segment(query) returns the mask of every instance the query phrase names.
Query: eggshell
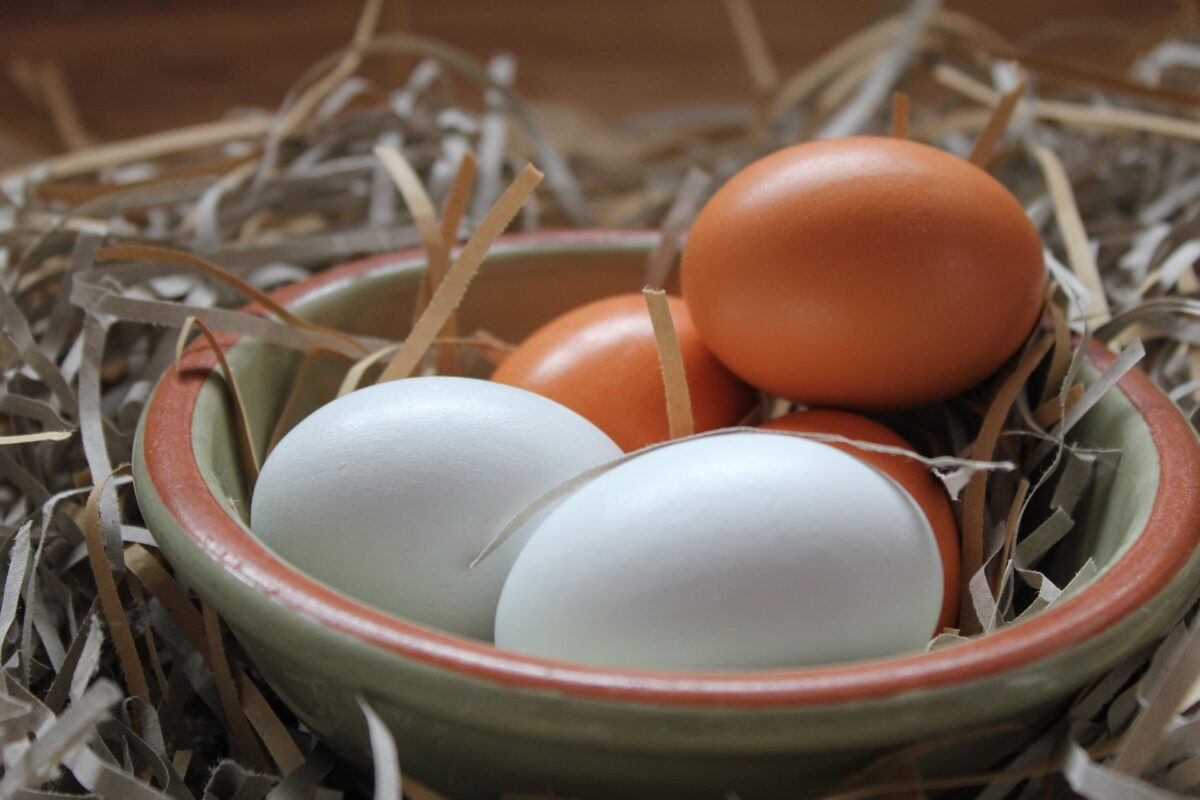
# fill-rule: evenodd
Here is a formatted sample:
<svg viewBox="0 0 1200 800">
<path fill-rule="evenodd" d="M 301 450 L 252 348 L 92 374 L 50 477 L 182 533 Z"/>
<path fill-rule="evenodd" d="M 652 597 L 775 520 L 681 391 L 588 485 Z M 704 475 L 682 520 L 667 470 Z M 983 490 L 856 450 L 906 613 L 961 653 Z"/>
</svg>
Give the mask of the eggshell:
<svg viewBox="0 0 1200 800">
<path fill-rule="evenodd" d="M 604 298 L 563 314 L 533 333 L 503 361 L 492 376 L 493 380 L 537 392 L 569 407 L 595 423 L 628 452 L 670 438 L 664 387 L 653 328 L 643 296 L 639 293 Z M 668 297 L 668 304 L 682 352 L 697 433 L 738 423 L 754 407 L 757 393 L 721 365 L 702 342 L 685 305 L 679 297 Z"/>
<path fill-rule="evenodd" d="M 490 639 L 496 602 L 509 566 L 528 534 L 524 529 L 506 547 L 471 571 L 467 567 L 485 544 L 531 501 L 575 474 L 620 455 L 617 445 L 593 425 L 567 408 L 530 392 L 482 380 L 448 377 L 423 377 L 384 383 L 351 393 L 320 408 L 289 432 L 267 458 L 254 491 L 251 517 L 253 533 L 285 559 L 338 590 L 405 618 L 473 638 Z"/>
<path fill-rule="evenodd" d="M 929 521 L 941 555 L 943 571 L 943 600 L 936 631 L 955 624 L 959 608 L 961 563 L 960 536 L 954 515 L 943 486 L 921 463 L 904 457 L 869 451 L 849 445 L 829 443 L 882 471 L 901 485 L 919 505 Z M 912 450 L 911 445 L 889 428 L 864 416 L 837 410 L 814 409 L 794 413 L 768 421 L 759 426 L 763 429 L 840 435 L 850 439 Z"/>
<path fill-rule="evenodd" d="M 557 659 L 636 668 L 731 669 L 780 667 L 857 660 L 919 649 L 927 642 L 941 605 L 941 561 L 927 519 L 909 495 L 883 473 L 836 448 L 799 438 L 746 432 L 682 441 L 638 457 L 585 484 L 543 519 L 513 566 L 498 604 L 495 635 L 497 646 Z"/>
<path fill-rule="evenodd" d="M 867 409 L 905 408 L 936 401 L 968 389 L 998 369 L 1019 347 L 1040 316 L 1045 270 L 1039 236 L 1018 201 L 991 175 L 952 154 L 919 143 L 891 138 L 858 137 L 805 143 L 777 151 L 737 173 L 705 204 L 690 233 L 680 263 L 683 295 L 704 341 L 723 363 L 748 382 L 768 392 L 808 404 Z"/>
</svg>

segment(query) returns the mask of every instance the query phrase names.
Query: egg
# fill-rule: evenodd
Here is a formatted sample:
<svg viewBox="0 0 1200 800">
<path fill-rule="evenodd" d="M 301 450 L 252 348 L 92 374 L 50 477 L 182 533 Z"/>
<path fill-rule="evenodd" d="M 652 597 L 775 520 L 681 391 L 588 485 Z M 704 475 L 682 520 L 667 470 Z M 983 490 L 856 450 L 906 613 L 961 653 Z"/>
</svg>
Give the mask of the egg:
<svg viewBox="0 0 1200 800">
<path fill-rule="evenodd" d="M 549 322 L 526 339 L 498 367 L 491 379 L 544 395 L 580 413 L 610 435 L 624 451 L 631 451 L 669 438 L 665 393 L 653 328 L 643 296 L 639 293 L 608 297 L 571 310 Z M 696 432 L 737 424 L 756 403 L 756 393 L 716 360 L 703 343 L 681 298 L 668 296 L 668 304 L 682 352 Z"/>
<path fill-rule="evenodd" d="M 737 173 L 706 203 L 688 235 L 681 262 L 682 292 L 698 330 L 716 357 L 746 381 L 770 393 L 808 404 L 863 409 L 907 408 L 936 401 L 966 390 L 991 374 L 1016 352 L 1040 316 L 1045 276 L 1039 236 L 1018 201 L 987 172 L 954 155 L 926 145 L 893 138 L 857 137 L 805 143 L 774 152 Z"/>
<path fill-rule="evenodd" d="M 541 521 L 512 566 L 497 607 L 495 641 L 499 647 L 555 659 L 632 668 L 707 669 L 775 668 L 858 660 L 918 650 L 927 643 L 941 606 L 943 579 L 937 546 L 924 513 L 899 485 L 865 462 L 828 445 L 778 434 L 733 432 L 673 443 L 635 457 L 580 487 Z"/>
<path fill-rule="evenodd" d="M 829 443 L 882 471 L 898 483 L 913 497 L 928 519 L 940 553 L 943 575 L 943 599 L 936 630 L 955 625 L 959 608 L 961 563 L 960 537 L 955 518 L 943 486 L 920 462 L 900 456 L 869 451 L 849 445 Z M 763 423 L 758 427 L 773 430 L 840 435 L 850 439 L 911 450 L 911 446 L 898 434 L 881 424 L 861 415 L 835 410 L 816 409 L 797 412 Z"/>
<path fill-rule="evenodd" d="M 489 381 L 451 377 L 421 377 L 379 384 L 345 395 L 310 414 L 283 438 L 264 463 L 252 498 L 251 527 L 256 536 L 290 563 L 337 590 L 404 618 L 468 637 L 491 639 L 496 602 L 510 565 L 528 533 L 519 531 L 513 544 L 471 570 L 468 564 L 499 531 L 531 501 L 578 473 L 621 455 L 609 437 L 576 413 L 539 395 Z"/>
</svg>

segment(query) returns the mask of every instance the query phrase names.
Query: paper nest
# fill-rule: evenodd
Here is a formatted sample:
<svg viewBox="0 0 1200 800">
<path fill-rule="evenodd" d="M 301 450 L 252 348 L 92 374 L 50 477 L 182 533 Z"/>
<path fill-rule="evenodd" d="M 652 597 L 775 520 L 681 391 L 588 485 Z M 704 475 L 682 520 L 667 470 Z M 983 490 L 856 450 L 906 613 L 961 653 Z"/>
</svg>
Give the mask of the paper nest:
<svg viewBox="0 0 1200 800">
<path fill-rule="evenodd" d="M 1200 48 L 1181 31 L 1145 52 L 1127 75 L 1075 70 L 1025 54 L 976 21 L 924 0 L 859 32 L 790 78 L 779 78 L 748 2 L 726 4 L 755 89 L 751 103 L 675 110 L 605 129 L 564 108 L 536 116 L 510 88 L 516 64 L 502 55 L 483 65 L 446 45 L 410 36 L 373 36 L 380 3 L 370 1 L 350 46 L 313 69 L 275 114 L 248 112 L 208 125 L 73 152 L 0 175 L 0 492 L 3 592 L 0 598 L 0 797 L 45 796 L 32 790 L 126 798 L 332 798 L 362 790 L 257 678 L 210 608 L 198 604 L 170 574 L 139 518 L 127 473 L 135 422 L 157 378 L 176 356 L 181 331 L 228 331 L 353 365 L 343 390 L 370 379 L 454 368 L 458 357 L 494 360 L 509 346 L 484 332 L 458 333 L 453 314 L 491 240 L 508 225 L 659 226 L 663 237 L 646 264 L 647 285 L 664 285 L 686 227 L 711 189 L 759 154 L 805 138 L 888 132 L 939 145 L 991 169 L 1025 204 L 1042 234 L 1054 287 L 1047 305 L 1048 332 L 1037 332 L 983 405 L 952 404 L 930 445 L 934 468 L 956 497 L 970 582 L 963 632 L 989 632 L 1055 604 L 1096 572 L 1090 560 L 1072 581 L 1056 586 L 1036 565 L 1071 532 L 1073 512 L 1095 474 L 1120 456 L 1073 445 L 1070 428 L 1135 364 L 1148 372 L 1191 418 L 1200 410 L 1200 227 L 1200 124 L 1179 108 L 1200 98 Z M 1044 781 L 1090 798 L 1171 797 L 1200 788 L 1200 630 L 1191 610 L 1159 643 L 1083 690 L 1065 716 L 1021 752 L 995 753 L 999 772 L 920 782 L 910 757 L 938 743 L 918 743 L 873 765 L 848 783 L 843 799 L 948 787 L 983 798 L 1040 796 Z M 351 258 L 421 245 L 429 255 L 430 277 L 414 332 L 405 342 L 355 340 L 278 314 L 271 318 L 233 310 L 249 298 Z M 386 728 L 364 704 L 376 758 L 375 797 L 396 797 L 401 786 L 397 755 Z M 417 64 L 400 87 L 375 87 L 356 74 L 363 59 L 389 51 L 417 56 Z M 1076 378 L 1089 337 L 1120 351 L 1116 363 L 1085 391 Z M 665 338 L 673 433 L 687 431 Z M 1025 518 L 1034 496 L 1052 496 L 1043 519 Z M 1047 388 L 1037 397 L 1024 390 L 1040 364 Z M 406 778 L 408 797 L 438 796 Z M 930 647 L 954 646 L 962 637 L 948 631 Z M 259 461 L 242 436 L 248 476 Z M 526 161 L 545 171 L 544 185 L 525 171 Z M 452 264 L 448 250 L 475 235 Z"/>
</svg>

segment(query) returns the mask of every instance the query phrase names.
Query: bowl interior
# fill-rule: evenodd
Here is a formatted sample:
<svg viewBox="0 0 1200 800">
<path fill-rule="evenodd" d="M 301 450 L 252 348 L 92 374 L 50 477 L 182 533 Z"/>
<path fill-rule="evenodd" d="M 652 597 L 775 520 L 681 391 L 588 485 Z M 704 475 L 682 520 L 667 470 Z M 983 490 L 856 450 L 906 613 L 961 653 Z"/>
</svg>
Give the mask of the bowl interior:
<svg viewBox="0 0 1200 800">
<path fill-rule="evenodd" d="M 466 334 L 481 329 L 514 343 L 554 315 L 599 297 L 639 290 L 653 234 L 608 241 L 578 243 L 562 242 L 532 246 L 513 239 L 497 246 L 479 275 L 459 313 L 459 330 Z M 1075 428 L 1080 445 L 1120 451 L 1119 459 L 1113 455 L 1098 459 L 1096 480 L 1076 509 L 1076 525 L 1043 566 L 1058 586 L 1065 586 L 1090 559 L 1100 575 L 1135 541 L 1147 520 L 1159 481 L 1158 455 L 1144 419 L 1120 392 L 1110 392 Z M 402 338 L 410 327 L 417 289 L 423 278 L 421 258 L 413 256 L 381 260 L 354 279 L 336 280 L 296 301 L 292 307 L 307 319 L 356 334 L 393 339 Z M 212 491 L 234 517 L 246 524 L 250 505 L 230 430 L 230 408 L 222 387 L 210 380 L 201 392 L 196 409 L 193 434 L 200 468 Z M 260 453 L 285 404 L 300 357 L 299 353 L 243 338 L 227 356 L 236 373 Z M 348 365 L 340 360 L 323 359 L 313 363 L 301 395 L 287 421 L 288 428 L 333 397 Z M 1097 371 L 1089 364 L 1082 377 L 1092 381 Z M 1076 592 L 1094 577 L 1071 586 Z"/>
</svg>

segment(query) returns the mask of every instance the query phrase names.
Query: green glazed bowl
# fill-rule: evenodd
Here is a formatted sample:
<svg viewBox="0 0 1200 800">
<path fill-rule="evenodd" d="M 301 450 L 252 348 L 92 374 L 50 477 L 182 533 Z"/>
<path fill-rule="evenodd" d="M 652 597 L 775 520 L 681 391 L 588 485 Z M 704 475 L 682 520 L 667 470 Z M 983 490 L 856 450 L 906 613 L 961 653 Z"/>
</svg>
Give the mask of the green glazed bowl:
<svg viewBox="0 0 1200 800">
<path fill-rule="evenodd" d="M 1123 451 L 1118 467 L 1103 473 L 1078 510 L 1072 545 L 1058 554 L 1067 576 L 1091 556 L 1100 573 L 1077 593 L 1028 620 L 986 637 L 930 653 L 830 667 L 726 674 L 606 669 L 521 656 L 404 621 L 343 596 L 280 561 L 254 538 L 244 522 L 248 502 L 239 468 L 226 396 L 207 350 L 194 346 L 162 380 L 146 410 L 135 447 L 136 492 L 147 523 L 178 574 L 225 618 L 260 671 L 302 720 L 352 763 L 367 764 L 370 752 L 359 694 L 379 712 L 395 734 L 405 772 L 458 800 L 494 797 L 506 791 L 554 791 L 589 797 L 803 797 L 821 793 L 885 750 L 939 735 L 954 743 L 922 760 L 928 772 L 992 767 L 994 745 L 1014 746 L 1059 710 L 1075 691 L 1151 641 L 1177 618 L 1200 581 L 1200 449 L 1191 428 L 1161 391 L 1136 370 L 1090 412 L 1076 430 L 1084 443 Z M 495 247 L 460 313 L 461 327 L 518 340 L 555 314 L 601 296 L 637 290 L 656 233 L 584 231 L 504 237 Z M 346 265 L 276 294 L 304 317 L 358 334 L 399 338 L 407 328 L 424 265 L 421 252 L 407 252 Z M 240 382 L 251 423 L 262 445 L 282 407 L 297 353 L 226 335 L 221 340 Z M 341 374 L 330 365 L 296 413 L 298 419 L 335 388 Z M 1092 377 L 1113 358 L 1098 346 L 1089 354 Z"/>
</svg>

